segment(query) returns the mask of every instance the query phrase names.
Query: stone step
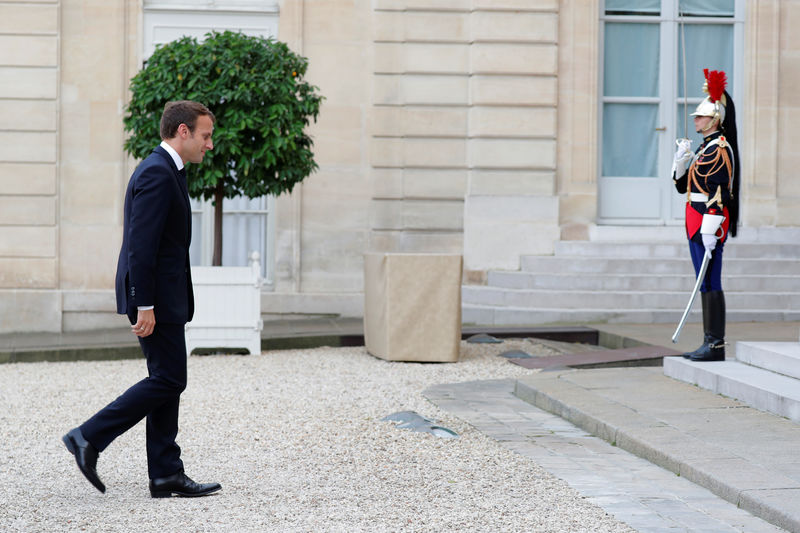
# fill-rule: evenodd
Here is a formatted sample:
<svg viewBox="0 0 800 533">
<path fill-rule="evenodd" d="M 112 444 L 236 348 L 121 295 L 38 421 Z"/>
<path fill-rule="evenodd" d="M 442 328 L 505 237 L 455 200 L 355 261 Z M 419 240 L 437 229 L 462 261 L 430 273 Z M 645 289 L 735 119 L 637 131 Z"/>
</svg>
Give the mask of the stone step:
<svg viewBox="0 0 800 533">
<path fill-rule="evenodd" d="M 606 273 L 629 274 L 670 275 L 694 275 L 691 261 L 686 257 L 678 259 L 634 260 L 619 258 L 587 257 L 582 258 L 555 256 L 521 256 L 521 271 L 537 273 Z M 752 275 L 756 273 L 763 275 L 792 276 L 798 273 L 798 259 L 747 259 L 725 258 L 724 270 L 728 276 L 737 275 Z M 798 290 L 800 290 L 800 278 L 798 278 Z"/>
<path fill-rule="evenodd" d="M 512 307 L 550 309 L 683 309 L 686 305 L 693 285 L 690 279 L 682 291 L 621 291 L 525 289 L 509 289 L 486 286 L 462 286 L 462 303 L 502 307 Z M 800 309 L 800 292 L 774 292 L 768 293 L 726 292 L 726 302 L 728 309 L 785 310 Z"/>
<path fill-rule="evenodd" d="M 470 322 L 501 325 L 597 322 L 677 322 L 685 306 L 694 283 L 694 272 L 681 227 L 637 228 L 618 226 L 590 227 L 589 241 L 563 241 L 556 243 L 553 256 L 521 256 L 519 271 L 488 271 L 486 286 L 465 285 L 462 295 L 465 313 Z M 726 294 L 729 322 L 757 320 L 791 320 L 800 314 L 800 279 L 797 275 L 797 259 L 800 255 L 800 229 L 760 228 L 743 232 L 726 247 L 723 283 Z M 697 302 L 689 320 L 696 320 L 700 306 Z"/>
<path fill-rule="evenodd" d="M 515 326 L 541 324 L 559 324 L 626 323 L 637 324 L 668 323 L 677 324 L 683 312 L 683 308 L 670 310 L 646 308 L 632 308 L 562 309 L 554 308 L 546 309 L 530 307 L 500 307 L 463 303 L 462 308 L 462 322 L 466 324 L 508 326 Z M 800 320 L 800 311 L 733 309 L 729 308 L 726 313 L 727 323 L 744 322 L 776 322 Z M 696 303 L 688 318 L 689 322 L 699 322 L 701 318 L 700 306 Z"/>
<path fill-rule="evenodd" d="M 624 368 L 541 372 L 518 378 L 515 396 L 557 415 L 620 448 L 651 461 L 681 477 L 707 488 L 736 505 L 789 531 L 800 532 L 800 471 L 797 467 L 800 444 L 798 425 L 781 417 L 758 411 L 738 402 L 664 376 L 660 368 Z M 738 525 L 734 527 L 695 527 L 691 524 L 686 531 L 755 531 L 753 527 Z M 483 417 L 501 428 L 491 417 Z M 667 528 L 658 531 L 675 531 Z"/>
<path fill-rule="evenodd" d="M 626 310 L 612 309 L 548 309 L 526 308 L 503 308 L 465 304 L 462 307 L 462 322 L 466 324 L 495 325 L 511 326 L 529 324 L 578 324 L 601 323 L 665 323 L 672 322 L 677 323 L 681 315 L 680 311 L 669 312 L 641 309 L 630 309 Z M 700 321 L 700 315 L 693 313 L 688 320 L 695 322 Z"/>
<path fill-rule="evenodd" d="M 740 342 L 736 343 L 736 360 L 742 363 L 800 380 L 800 342 Z M 800 381 L 796 384 L 800 389 Z"/>
<path fill-rule="evenodd" d="M 694 286 L 694 276 L 689 274 L 667 274 L 656 276 L 645 274 L 585 273 L 579 276 L 574 274 L 497 271 L 489 271 L 487 285 L 491 287 L 510 289 L 552 289 L 631 291 L 688 291 Z M 725 291 L 774 292 L 785 292 L 800 291 L 800 279 L 796 276 L 777 276 L 744 275 L 740 276 L 723 276 L 722 283 Z"/>
<path fill-rule="evenodd" d="M 683 224 L 681 223 L 671 226 L 636 226 L 592 225 L 589 229 L 589 240 L 594 241 L 629 242 L 681 242 L 685 241 L 685 230 Z"/>
<path fill-rule="evenodd" d="M 800 382 L 796 379 L 732 360 L 721 362 L 693 362 L 680 357 L 669 357 L 664 359 L 664 374 L 669 377 L 692 384 L 747 404 L 757 409 L 785 417 L 800 424 Z"/>
<path fill-rule="evenodd" d="M 589 229 L 589 237 L 591 241 L 632 242 L 685 242 L 685 232 L 682 223 L 669 226 L 655 226 L 647 227 L 639 226 L 591 225 Z M 764 227 L 740 227 L 736 238 L 732 239 L 731 243 L 800 243 L 800 227 Z"/>
<path fill-rule="evenodd" d="M 668 242 L 642 243 L 599 241 L 560 241 L 555 244 L 555 256 L 620 258 L 637 259 L 658 259 L 689 258 L 689 251 L 687 242 Z M 724 248 L 724 258 L 777 259 L 797 259 L 800 255 L 800 244 L 790 243 L 741 243 L 730 241 Z"/>
</svg>

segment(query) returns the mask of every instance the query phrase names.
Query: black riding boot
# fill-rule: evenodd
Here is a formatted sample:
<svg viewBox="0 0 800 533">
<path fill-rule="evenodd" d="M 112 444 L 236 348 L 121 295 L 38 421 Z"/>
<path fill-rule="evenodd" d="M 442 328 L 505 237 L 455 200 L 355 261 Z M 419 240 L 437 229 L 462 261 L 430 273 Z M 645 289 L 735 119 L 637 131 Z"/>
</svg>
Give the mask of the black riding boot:
<svg viewBox="0 0 800 533">
<path fill-rule="evenodd" d="M 691 354 L 689 358 L 693 361 L 725 361 L 725 344 L 724 340 L 725 334 L 725 301 L 723 291 L 710 291 L 702 294 L 704 314 L 705 343 L 696 351 Z"/>
<path fill-rule="evenodd" d="M 710 322 L 711 312 L 708 307 L 709 303 L 709 299 L 706 297 L 706 293 L 701 292 L 702 311 L 704 338 L 703 343 L 694 351 L 682 354 L 683 358 L 690 359 L 695 356 L 705 352 L 706 346 L 709 342 Z"/>
</svg>

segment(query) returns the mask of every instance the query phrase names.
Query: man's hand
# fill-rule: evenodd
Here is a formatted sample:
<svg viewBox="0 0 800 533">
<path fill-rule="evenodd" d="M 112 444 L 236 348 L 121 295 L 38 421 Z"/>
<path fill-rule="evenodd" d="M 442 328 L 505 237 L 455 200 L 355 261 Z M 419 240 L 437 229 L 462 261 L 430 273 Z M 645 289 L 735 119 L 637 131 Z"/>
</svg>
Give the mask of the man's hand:
<svg viewBox="0 0 800 533">
<path fill-rule="evenodd" d="M 149 336 L 153 331 L 156 323 L 153 308 L 148 310 L 138 310 L 137 323 L 131 326 L 132 331 L 136 336 L 141 337 Z"/>
</svg>

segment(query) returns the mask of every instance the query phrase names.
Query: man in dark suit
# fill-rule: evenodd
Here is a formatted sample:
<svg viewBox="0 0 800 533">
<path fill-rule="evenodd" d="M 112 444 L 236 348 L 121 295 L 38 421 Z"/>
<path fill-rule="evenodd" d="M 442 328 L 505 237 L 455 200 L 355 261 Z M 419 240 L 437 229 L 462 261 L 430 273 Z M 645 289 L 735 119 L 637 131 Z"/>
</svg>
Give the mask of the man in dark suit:
<svg viewBox="0 0 800 533">
<path fill-rule="evenodd" d="M 179 398 L 186 386 L 187 372 L 184 326 L 193 317 L 194 305 L 189 258 L 191 231 L 191 214 L 184 163 L 200 163 L 206 151 L 213 148 L 212 135 L 215 117 L 204 105 L 190 101 L 167 102 L 159 126 L 162 142 L 136 169 L 127 187 L 124 209 L 124 230 L 116 277 L 117 312 L 128 316 L 147 361 L 148 377 L 137 383 L 80 426 L 71 430 L 61 439 L 74 456 L 80 470 L 99 491 L 106 492 L 96 470 L 98 455 L 117 437 L 145 418 L 148 467 L 151 497 L 201 496 L 221 490 L 218 483 L 198 484 L 185 475 L 177 443 Z"/>
</svg>

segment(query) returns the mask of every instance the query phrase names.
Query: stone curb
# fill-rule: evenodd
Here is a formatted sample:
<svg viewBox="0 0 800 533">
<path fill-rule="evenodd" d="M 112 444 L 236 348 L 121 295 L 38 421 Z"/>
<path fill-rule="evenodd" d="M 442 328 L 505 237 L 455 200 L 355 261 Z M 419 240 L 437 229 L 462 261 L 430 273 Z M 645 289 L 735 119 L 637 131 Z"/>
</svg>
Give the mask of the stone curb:
<svg viewBox="0 0 800 533">
<path fill-rule="evenodd" d="M 590 433 L 695 483 L 756 516 L 789 531 L 800 533 L 800 510 L 783 505 L 787 492 L 800 495 L 800 487 L 797 482 L 776 473 L 772 475 L 761 465 L 754 464 L 723 450 L 715 450 L 706 443 L 656 419 L 638 413 L 629 407 L 604 398 L 561 378 L 572 371 L 541 373 L 516 382 L 514 394 L 521 399 L 539 408 L 557 415 Z M 757 480 L 745 486 L 735 481 L 743 479 Z"/>
<path fill-rule="evenodd" d="M 134 359 L 143 357 L 139 344 L 132 346 L 101 347 L 59 348 L 46 348 L 26 350 L 20 350 L 0 351 L 0 364 L 42 362 L 67 362 Z"/>
</svg>

